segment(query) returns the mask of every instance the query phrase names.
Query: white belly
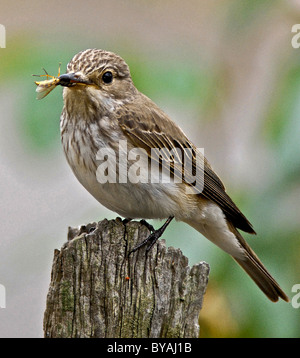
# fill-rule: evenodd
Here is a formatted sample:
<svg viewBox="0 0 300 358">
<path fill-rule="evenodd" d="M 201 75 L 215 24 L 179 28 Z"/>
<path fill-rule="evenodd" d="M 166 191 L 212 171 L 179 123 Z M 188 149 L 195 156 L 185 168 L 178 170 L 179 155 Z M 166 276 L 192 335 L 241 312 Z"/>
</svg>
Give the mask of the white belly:
<svg viewBox="0 0 300 358">
<path fill-rule="evenodd" d="M 79 133 L 75 131 L 70 135 L 64 135 L 62 138 L 63 147 L 69 164 L 78 180 L 102 205 L 124 217 L 135 218 L 166 218 L 172 215 L 179 217 L 182 211 L 178 204 L 178 200 L 180 196 L 180 185 L 170 182 L 168 183 L 157 183 L 158 179 L 148 170 L 148 159 L 142 156 L 139 162 L 139 176 L 134 178 L 129 173 L 135 173 L 134 167 L 128 163 L 126 157 L 118 158 L 114 163 L 106 160 L 110 168 L 105 182 L 99 173 L 103 173 L 104 170 L 99 167 L 104 163 L 99 161 L 102 151 L 99 155 L 99 149 L 106 149 L 110 146 L 99 138 L 96 140 L 97 149 L 93 148 L 90 143 L 83 143 L 80 139 Z M 123 173 L 123 177 L 120 180 L 120 172 Z M 126 173 L 127 177 L 124 182 L 124 173 Z M 133 182 L 138 178 L 138 182 Z M 78 151 L 80 147 L 80 154 Z"/>
<path fill-rule="evenodd" d="M 177 214 L 178 206 L 176 199 L 179 194 L 179 189 L 176 184 L 169 184 L 133 183 L 108 183 L 100 184 L 97 180 L 96 174 L 82 169 L 72 168 L 74 173 L 79 181 L 102 205 L 124 217 L 135 218 L 144 218 L 153 219 L 158 218 L 162 219 Z"/>
</svg>

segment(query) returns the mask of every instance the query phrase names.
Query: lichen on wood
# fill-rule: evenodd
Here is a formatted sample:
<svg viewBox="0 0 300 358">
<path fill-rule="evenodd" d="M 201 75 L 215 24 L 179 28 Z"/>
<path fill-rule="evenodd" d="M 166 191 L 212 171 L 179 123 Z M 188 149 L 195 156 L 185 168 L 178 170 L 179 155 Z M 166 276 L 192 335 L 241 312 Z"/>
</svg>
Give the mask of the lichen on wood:
<svg viewBox="0 0 300 358">
<path fill-rule="evenodd" d="M 129 255 L 130 250 L 145 239 L 151 233 L 142 223 L 132 221 L 125 225 L 120 218 L 111 221 L 105 220 L 83 226 L 77 229 L 69 228 L 68 240 L 59 251 L 55 249 L 50 284 L 44 318 L 44 337 L 74 337 L 131 338 L 145 337 L 191 338 L 199 336 L 198 318 L 208 280 L 209 266 L 204 261 L 189 268 L 188 260 L 179 249 L 166 248 L 164 240 L 159 240 L 147 254 L 144 247 Z"/>
</svg>

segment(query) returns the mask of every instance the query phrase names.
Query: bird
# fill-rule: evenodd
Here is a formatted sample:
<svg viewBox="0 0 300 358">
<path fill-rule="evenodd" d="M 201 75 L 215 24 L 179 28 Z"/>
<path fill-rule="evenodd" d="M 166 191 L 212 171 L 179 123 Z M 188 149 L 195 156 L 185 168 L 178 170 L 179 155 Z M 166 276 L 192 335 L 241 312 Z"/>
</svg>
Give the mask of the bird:
<svg viewBox="0 0 300 358">
<path fill-rule="evenodd" d="M 61 141 L 67 161 L 77 179 L 94 198 L 107 208 L 124 217 L 124 223 L 134 219 L 141 219 L 145 224 L 147 219 L 167 220 L 162 227 L 156 230 L 148 223 L 151 232 L 148 238 L 131 251 L 134 251 L 145 244 L 149 250 L 174 218 L 189 225 L 232 257 L 245 271 L 271 301 L 276 302 L 280 298 L 288 302 L 289 298 L 280 287 L 248 244 L 240 232 L 256 234 L 252 225 L 226 192 L 225 186 L 202 153 L 175 122 L 149 98 L 138 90 L 133 83 L 129 67 L 120 56 L 112 52 L 100 49 L 87 49 L 75 54 L 68 64 L 66 72 L 55 79 L 55 85 L 63 86 L 63 108 L 60 120 Z M 176 149 L 189 151 L 192 162 L 192 172 L 184 176 L 184 164 L 189 161 L 171 150 Z M 134 161 L 126 155 L 135 151 L 139 151 L 139 170 L 144 172 L 139 177 L 134 168 Z M 155 150 L 164 148 L 173 154 L 163 159 L 154 156 Z M 131 170 L 139 180 L 125 180 L 121 175 Z M 151 179 L 149 173 L 153 158 L 159 169 Z M 192 191 L 195 186 L 190 180 L 194 173 L 201 189 Z M 163 182 L 167 165 L 170 170 L 170 181 Z M 197 156 L 201 159 L 202 166 L 197 167 L 195 163 Z"/>
</svg>

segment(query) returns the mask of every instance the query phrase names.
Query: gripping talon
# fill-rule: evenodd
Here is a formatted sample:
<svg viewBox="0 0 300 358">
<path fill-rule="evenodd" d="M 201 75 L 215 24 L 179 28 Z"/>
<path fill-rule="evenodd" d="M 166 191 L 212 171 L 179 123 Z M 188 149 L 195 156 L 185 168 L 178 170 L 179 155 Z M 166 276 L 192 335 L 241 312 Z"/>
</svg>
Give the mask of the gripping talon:
<svg viewBox="0 0 300 358">
<path fill-rule="evenodd" d="M 122 223 L 125 225 L 131 221 L 133 219 L 129 218 L 126 218 L 122 220 Z"/>
<path fill-rule="evenodd" d="M 146 221 L 147 220 L 142 219 L 141 221 L 140 219 L 140 223 L 146 227 L 151 233 L 155 232 L 155 230 L 153 226 Z"/>
<path fill-rule="evenodd" d="M 156 230 L 155 231 L 153 227 L 153 232 L 143 241 L 132 249 L 129 253 L 128 256 L 132 253 L 136 251 L 143 246 L 147 244 L 148 244 L 147 249 L 146 247 L 146 252 L 147 254 L 156 242 L 162 235 L 167 227 L 173 219 L 174 217 L 175 216 L 170 216 L 164 224 L 160 228 Z M 148 222 L 147 225 L 149 225 Z"/>
</svg>

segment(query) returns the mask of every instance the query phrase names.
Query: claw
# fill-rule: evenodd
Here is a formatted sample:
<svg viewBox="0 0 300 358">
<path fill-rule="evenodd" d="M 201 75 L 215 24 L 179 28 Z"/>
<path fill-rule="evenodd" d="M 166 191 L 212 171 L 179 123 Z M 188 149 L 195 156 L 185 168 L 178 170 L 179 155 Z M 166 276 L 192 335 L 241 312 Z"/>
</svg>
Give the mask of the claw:
<svg viewBox="0 0 300 358">
<path fill-rule="evenodd" d="M 147 220 L 142 219 L 141 221 L 140 219 L 140 223 L 146 227 L 151 233 L 155 232 L 155 230 L 153 226 L 146 221 Z"/>
<path fill-rule="evenodd" d="M 153 232 L 143 241 L 132 249 L 129 253 L 128 256 L 132 253 L 136 251 L 143 246 L 147 244 L 146 251 L 147 254 L 156 242 L 162 235 L 167 227 L 173 219 L 174 217 L 175 216 L 170 216 L 166 221 L 160 228 L 156 230 L 155 231 L 153 227 L 152 226 Z M 153 226 L 147 223 L 146 227 L 148 225 Z M 152 230 L 148 229 L 151 231 L 152 231 Z"/>
</svg>

